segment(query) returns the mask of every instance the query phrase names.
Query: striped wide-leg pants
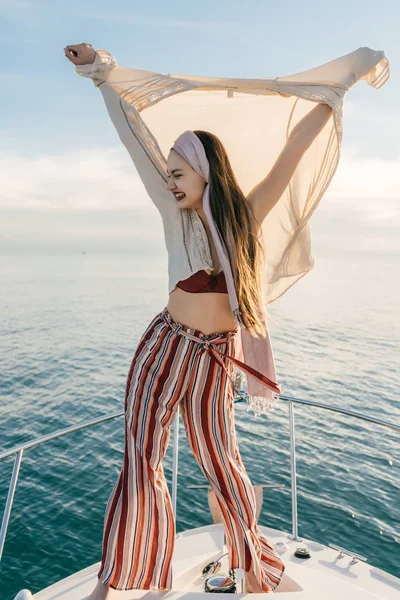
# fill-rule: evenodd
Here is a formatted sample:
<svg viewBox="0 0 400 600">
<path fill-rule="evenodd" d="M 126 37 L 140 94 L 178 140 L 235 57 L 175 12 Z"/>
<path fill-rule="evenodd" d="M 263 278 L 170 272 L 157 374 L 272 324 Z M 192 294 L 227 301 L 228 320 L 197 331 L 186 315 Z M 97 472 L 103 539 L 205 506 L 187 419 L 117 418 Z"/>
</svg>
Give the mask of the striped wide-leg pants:
<svg viewBox="0 0 400 600">
<path fill-rule="evenodd" d="M 276 588 L 282 577 L 284 565 L 278 554 L 261 533 L 256 522 L 256 502 L 253 488 L 239 454 L 234 425 L 233 391 L 229 375 L 234 366 L 220 354 L 234 355 L 237 328 L 229 332 L 204 335 L 199 331 L 175 322 L 165 307 L 151 322 L 141 338 L 132 361 L 127 379 L 125 401 L 125 445 L 123 466 L 106 507 L 101 565 L 98 575 L 99 580 L 115 590 L 149 589 L 167 590 L 172 588 L 172 560 L 175 536 L 175 524 L 171 501 L 162 466 L 170 435 L 170 428 L 179 406 L 189 444 L 200 467 L 216 496 L 224 521 L 230 569 L 241 568 L 253 573 L 264 591 L 271 591 Z M 219 353 L 207 351 L 210 344 Z"/>
</svg>

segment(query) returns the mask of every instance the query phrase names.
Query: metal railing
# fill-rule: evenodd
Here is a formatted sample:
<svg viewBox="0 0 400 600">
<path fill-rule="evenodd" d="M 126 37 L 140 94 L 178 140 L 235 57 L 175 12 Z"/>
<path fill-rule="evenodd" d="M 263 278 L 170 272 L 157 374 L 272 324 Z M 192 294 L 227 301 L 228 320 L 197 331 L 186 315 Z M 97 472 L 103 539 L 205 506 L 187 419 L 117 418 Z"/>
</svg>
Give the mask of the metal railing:
<svg viewBox="0 0 400 600">
<path fill-rule="evenodd" d="M 66 428 L 20 445 L 0 453 L 0 460 L 15 455 L 14 465 L 8 492 L 0 533 L 0 561 L 3 550 L 10 517 L 21 463 L 25 451 L 42 444 L 79 430 L 87 428 L 124 415 L 122 411 Z M 292 539 L 301 541 L 298 535 L 297 496 L 296 467 L 295 416 L 294 404 L 302 404 L 336 412 L 395 430 L 400 433 L 400 426 L 392 423 L 351 410 L 317 402 L 288 396 L 280 395 L 280 400 L 289 402 L 290 440 L 291 484 L 292 512 Z M 174 515 L 176 517 L 177 483 L 178 467 L 179 421 L 179 410 L 174 421 L 173 449 L 172 494 L 172 503 Z M 243 399 L 236 402 L 243 402 Z"/>
</svg>

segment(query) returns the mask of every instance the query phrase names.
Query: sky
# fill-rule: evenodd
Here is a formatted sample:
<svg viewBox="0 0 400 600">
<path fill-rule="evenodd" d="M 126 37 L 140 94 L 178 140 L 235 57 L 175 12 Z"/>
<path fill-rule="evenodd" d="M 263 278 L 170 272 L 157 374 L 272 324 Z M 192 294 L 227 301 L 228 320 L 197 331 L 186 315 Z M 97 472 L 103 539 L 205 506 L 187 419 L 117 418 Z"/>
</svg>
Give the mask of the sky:
<svg viewBox="0 0 400 600">
<path fill-rule="evenodd" d="M 152 2 L 116 1 L 0 0 L 1 97 L 0 174 L 0 254 L 47 252 L 165 252 L 161 218 L 145 192 L 132 163 L 107 114 L 102 97 L 91 81 L 78 75 L 62 51 L 66 45 L 86 42 L 112 53 L 120 65 L 166 73 L 235 77 L 276 77 L 303 71 L 348 53 L 362 46 L 384 51 L 391 64 L 391 78 L 379 91 L 360 81 L 346 95 L 344 105 L 344 132 L 339 166 L 324 197 L 310 221 L 314 254 L 369 253 L 400 257 L 400 166 L 399 43 L 400 7 L 399 1 L 341 0 L 331 3 L 318 1 L 220 0 Z"/>
</svg>

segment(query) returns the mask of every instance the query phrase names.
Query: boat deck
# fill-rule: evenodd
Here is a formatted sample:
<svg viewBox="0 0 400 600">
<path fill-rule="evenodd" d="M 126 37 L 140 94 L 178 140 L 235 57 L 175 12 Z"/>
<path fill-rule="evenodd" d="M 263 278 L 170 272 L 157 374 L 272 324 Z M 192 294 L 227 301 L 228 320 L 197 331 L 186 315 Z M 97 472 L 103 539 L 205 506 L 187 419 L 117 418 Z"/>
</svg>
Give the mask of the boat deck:
<svg viewBox="0 0 400 600">
<path fill-rule="evenodd" d="M 279 552 L 286 566 L 284 577 L 274 593 L 280 593 L 282 598 L 289 597 L 301 600 L 323 599 L 328 600 L 358 600 L 379 599 L 398 600 L 400 591 L 400 580 L 386 572 L 360 561 L 351 564 L 352 557 L 346 555 L 338 559 L 339 551 L 305 538 L 301 543 L 291 540 L 288 533 L 261 526 L 259 527 L 274 548 L 277 543 L 284 543 L 287 548 Z M 224 532 L 222 524 L 216 524 L 180 532 L 176 538 L 173 563 L 173 589 L 169 591 L 129 590 L 123 591 L 111 590 L 110 600 L 128 600 L 144 597 L 148 600 L 155 598 L 195 600 L 204 595 L 204 579 L 201 572 L 206 565 L 226 551 L 224 544 Z M 96 563 L 68 577 L 33 595 L 34 600 L 83 600 L 91 593 L 95 586 L 100 563 Z M 294 554 L 297 547 L 306 547 L 312 555 L 309 559 L 297 558 Z M 221 560 L 222 565 L 221 572 L 228 574 L 227 556 Z M 236 597 L 248 594 L 230 594 Z"/>
</svg>

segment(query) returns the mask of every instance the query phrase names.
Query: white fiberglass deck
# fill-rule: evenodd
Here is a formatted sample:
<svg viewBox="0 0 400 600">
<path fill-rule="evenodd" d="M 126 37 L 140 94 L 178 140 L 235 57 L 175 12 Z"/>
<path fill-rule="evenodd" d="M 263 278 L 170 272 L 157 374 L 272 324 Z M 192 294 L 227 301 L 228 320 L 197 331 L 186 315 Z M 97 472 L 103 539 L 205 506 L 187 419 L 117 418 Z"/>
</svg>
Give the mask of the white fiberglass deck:
<svg viewBox="0 0 400 600">
<path fill-rule="evenodd" d="M 280 542 L 286 543 L 286 549 L 279 552 L 286 566 L 284 577 L 275 593 L 282 594 L 281 598 L 339 600 L 358 600 L 379 599 L 398 600 L 400 593 L 400 580 L 389 574 L 364 562 L 351 563 L 352 557 L 346 555 L 338 559 L 339 551 L 310 540 L 293 541 L 288 533 L 261 526 L 262 531 L 273 546 Z M 215 524 L 182 532 L 176 536 L 173 564 L 173 589 L 167 592 L 161 591 L 134 590 L 124 591 L 111 590 L 111 599 L 129 600 L 144 597 L 148 600 L 161 597 L 167 600 L 205 598 L 202 570 L 206 565 L 226 551 L 224 544 L 224 533 L 222 524 Z M 34 600 L 82 600 L 90 594 L 95 587 L 99 562 L 62 580 L 34 595 Z M 307 559 L 294 557 L 294 551 L 299 547 L 305 547 L 311 552 L 311 558 Z M 221 572 L 228 574 L 227 557 L 223 557 Z M 241 596 L 247 594 L 234 594 L 230 596 Z"/>
</svg>

